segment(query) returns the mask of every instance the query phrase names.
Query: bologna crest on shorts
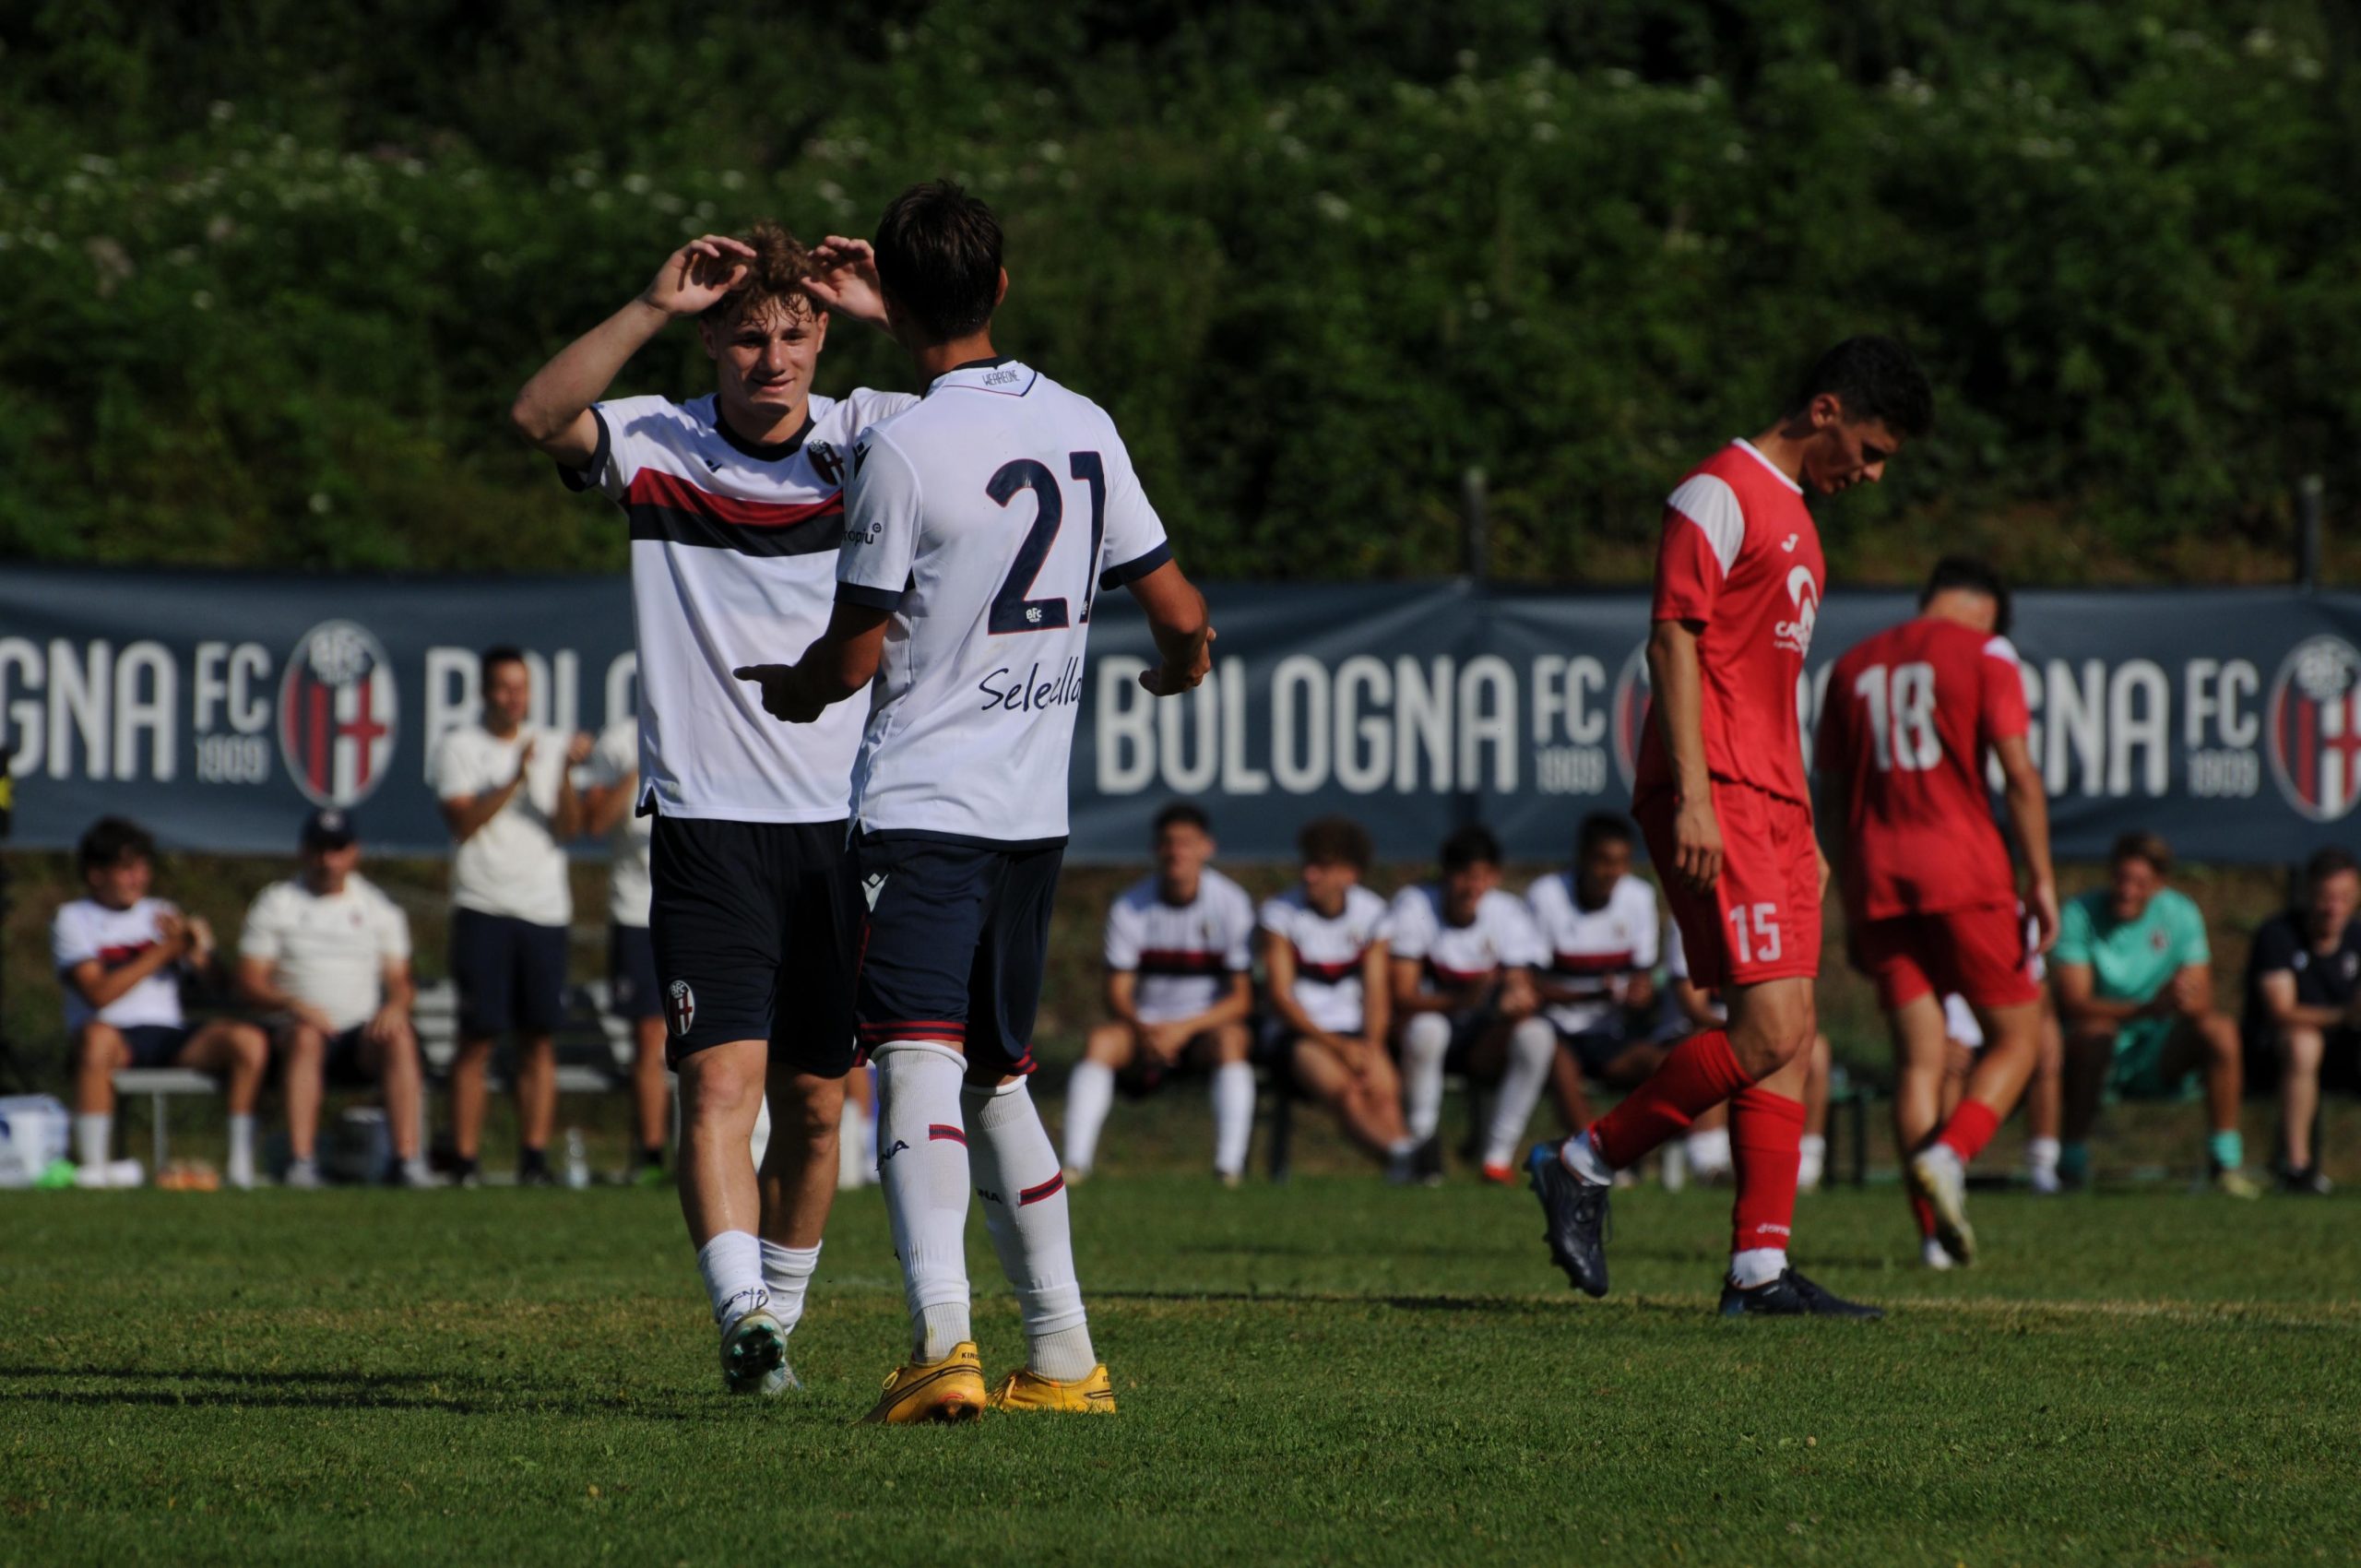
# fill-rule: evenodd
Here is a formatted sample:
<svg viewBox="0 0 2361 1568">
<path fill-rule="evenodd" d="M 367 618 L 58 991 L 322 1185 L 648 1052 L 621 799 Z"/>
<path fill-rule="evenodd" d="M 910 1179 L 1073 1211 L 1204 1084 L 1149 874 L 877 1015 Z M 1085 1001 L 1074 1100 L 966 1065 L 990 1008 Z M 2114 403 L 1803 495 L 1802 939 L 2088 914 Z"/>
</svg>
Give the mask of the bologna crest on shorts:
<svg viewBox="0 0 2361 1568">
<path fill-rule="evenodd" d="M 299 640 L 286 665 L 279 691 L 279 738 L 288 773 L 309 801 L 325 807 L 351 807 L 373 795 L 386 775 L 397 739 L 397 688 L 390 660 L 372 633 L 351 621 L 335 620 L 315 626 Z"/>
<path fill-rule="evenodd" d="M 2361 654 L 2340 637 L 2323 635 L 2301 642 L 2284 660 L 2271 688 L 2266 715 L 2267 749 L 2273 776 L 2288 802 L 2308 818 L 2323 823 L 2342 819 L 2361 798 Z"/>
<path fill-rule="evenodd" d="M 666 992 L 665 1010 L 671 1031 L 676 1038 L 685 1038 L 693 1025 L 696 1009 L 693 988 L 685 980 L 673 980 Z"/>
</svg>

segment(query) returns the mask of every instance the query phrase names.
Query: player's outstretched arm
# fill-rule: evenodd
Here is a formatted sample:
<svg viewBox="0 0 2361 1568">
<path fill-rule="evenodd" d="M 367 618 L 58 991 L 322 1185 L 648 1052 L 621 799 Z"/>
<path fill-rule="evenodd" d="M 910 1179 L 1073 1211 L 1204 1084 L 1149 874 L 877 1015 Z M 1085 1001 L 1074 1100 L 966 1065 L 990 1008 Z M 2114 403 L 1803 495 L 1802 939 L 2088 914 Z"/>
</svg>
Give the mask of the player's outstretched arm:
<svg viewBox="0 0 2361 1568">
<path fill-rule="evenodd" d="M 1154 695 L 1163 696 L 1191 690 L 1200 684 L 1210 668 L 1210 647 L 1216 635 L 1206 617 L 1206 605 L 1202 594 L 1188 581 L 1175 563 L 1168 561 L 1131 583 L 1128 588 L 1145 612 L 1162 663 L 1140 674 L 1139 683 Z"/>
<path fill-rule="evenodd" d="M 512 404 L 510 424 L 522 440 L 572 468 L 590 462 L 597 449 L 597 425 L 589 410 L 629 360 L 675 317 L 700 314 L 743 281 L 753 252 L 740 240 L 707 234 L 673 252 L 644 291 L 614 315 L 570 344 L 529 379 Z"/>
<path fill-rule="evenodd" d="M 1703 698 L 1697 628 L 1690 623 L 1667 620 L 1654 623 L 1647 651 L 1655 714 L 1671 760 L 1679 804 L 1675 826 L 1678 873 L 1691 888 L 1701 893 L 1710 889 L 1719 876 L 1724 845 L 1713 806 L 1702 726 Z"/>
<path fill-rule="evenodd" d="M 2057 940 L 2060 918 L 2050 846 L 2047 793 L 2042 778 L 2032 761 L 2027 739 L 2020 735 L 1997 742 L 1994 748 L 2004 777 L 2004 802 L 2014 837 L 2026 862 L 2031 883 L 2025 902 L 2036 923 L 2038 952 L 2047 953 Z"/>
<path fill-rule="evenodd" d="M 765 711 L 784 722 L 813 723 L 826 708 L 866 688 L 876 673 L 891 611 L 841 600 L 835 604 L 829 626 L 794 665 L 771 664 L 737 667 L 732 675 L 760 686 Z"/>
</svg>

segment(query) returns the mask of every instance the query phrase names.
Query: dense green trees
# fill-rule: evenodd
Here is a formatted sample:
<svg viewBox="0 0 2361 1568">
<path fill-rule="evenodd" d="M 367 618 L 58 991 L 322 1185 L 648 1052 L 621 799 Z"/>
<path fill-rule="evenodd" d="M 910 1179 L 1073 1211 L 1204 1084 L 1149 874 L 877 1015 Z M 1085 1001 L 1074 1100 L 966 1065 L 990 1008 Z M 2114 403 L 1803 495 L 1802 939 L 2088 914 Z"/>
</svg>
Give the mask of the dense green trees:
<svg viewBox="0 0 2361 1568">
<path fill-rule="evenodd" d="M 1756 425 L 1818 346 L 1854 329 L 1899 331 L 1939 374 L 1942 427 L 1879 494 L 1830 512 L 1839 576 L 1912 575 L 1936 543 L 1976 539 L 2035 576 L 2223 576 L 2277 569 L 2292 474 L 2326 471 L 2333 498 L 2361 493 L 2361 24 L 2330 0 L 1471 0 L 1465 5 L 895 4 L 819 6 L 388 0 L 368 6 L 47 0 L 0 15 L 0 552 L 18 556 L 354 567 L 602 568 L 622 560 L 608 516 L 564 495 L 502 430 L 504 402 L 540 358 L 623 300 L 682 235 L 775 213 L 803 232 L 860 231 L 901 184 L 943 172 L 972 182 L 1003 210 L 1013 244 L 1006 343 L 1113 409 L 1195 567 L 1209 576 L 1425 575 L 1454 569 L 1460 473 L 1489 472 L 1499 572 L 1528 580 L 1627 580 L 1644 569 L 1658 499 L 1701 448 Z M 904 380 L 888 345 L 849 331 L 832 343 L 824 387 Z M 682 332 L 633 367 L 634 390 L 701 384 L 701 357 Z"/>
</svg>

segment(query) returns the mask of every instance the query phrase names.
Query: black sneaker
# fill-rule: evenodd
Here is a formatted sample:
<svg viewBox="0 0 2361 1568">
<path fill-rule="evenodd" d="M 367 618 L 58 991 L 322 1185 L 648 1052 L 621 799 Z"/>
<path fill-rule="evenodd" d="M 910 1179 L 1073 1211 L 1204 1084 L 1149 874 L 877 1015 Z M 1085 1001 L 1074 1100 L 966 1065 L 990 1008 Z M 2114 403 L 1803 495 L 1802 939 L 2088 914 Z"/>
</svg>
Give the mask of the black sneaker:
<svg viewBox="0 0 2361 1568">
<path fill-rule="evenodd" d="M 547 1187 L 556 1185 L 556 1178 L 548 1162 L 546 1152 L 540 1149 L 528 1148 L 520 1152 L 517 1183 L 520 1187 Z"/>
<path fill-rule="evenodd" d="M 2282 1170 L 2277 1185 L 2280 1192 L 2286 1194 L 2323 1196 L 2332 1192 L 2333 1184 L 2316 1166 Z"/>
<path fill-rule="evenodd" d="M 1443 1156 L 1439 1134 L 1431 1134 L 1412 1152 L 1411 1178 L 1417 1184 L 1432 1187 L 1442 1185 L 1444 1174 Z"/>
<path fill-rule="evenodd" d="M 482 1183 L 480 1160 L 474 1158 L 463 1158 L 455 1160 L 452 1169 L 453 1184 L 462 1188 L 480 1188 Z"/>
<path fill-rule="evenodd" d="M 1608 1278 L 1603 1246 L 1608 1213 L 1609 1186 L 1582 1181 L 1566 1168 L 1555 1146 L 1545 1142 L 1533 1146 L 1526 1162 L 1531 1186 L 1545 1210 L 1545 1235 L 1553 1262 L 1564 1271 L 1572 1286 L 1596 1299 L 1608 1293 Z"/>
<path fill-rule="evenodd" d="M 1885 1314 L 1882 1308 L 1843 1301 L 1790 1267 L 1768 1285 L 1746 1290 L 1725 1279 L 1719 1310 L 1722 1316 L 1769 1315 L 1823 1315 L 1868 1321 L 1880 1320 Z"/>
</svg>

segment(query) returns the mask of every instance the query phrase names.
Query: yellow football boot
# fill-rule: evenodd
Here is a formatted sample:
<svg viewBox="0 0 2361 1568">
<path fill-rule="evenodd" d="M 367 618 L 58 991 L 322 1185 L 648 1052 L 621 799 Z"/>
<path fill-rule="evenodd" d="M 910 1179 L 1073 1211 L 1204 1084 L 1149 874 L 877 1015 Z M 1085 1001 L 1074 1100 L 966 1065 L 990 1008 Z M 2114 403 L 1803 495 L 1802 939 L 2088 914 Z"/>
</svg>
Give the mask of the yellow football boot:
<svg viewBox="0 0 2361 1568">
<path fill-rule="evenodd" d="M 1101 1363 L 1084 1379 L 1069 1381 L 1048 1379 L 1025 1369 L 1010 1372 L 991 1396 L 991 1408 L 997 1411 L 1016 1413 L 1042 1411 L 1089 1414 L 1113 1414 L 1117 1406 L 1107 1367 Z"/>
<path fill-rule="evenodd" d="M 977 1346 L 972 1342 L 962 1342 L 940 1361 L 905 1365 L 888 1376 L 878 1404 L 861 1420 L 861 1424 L 956 1423 L 979 1419 L 986 1408 L 986 1392 Z"/>
</svg>

